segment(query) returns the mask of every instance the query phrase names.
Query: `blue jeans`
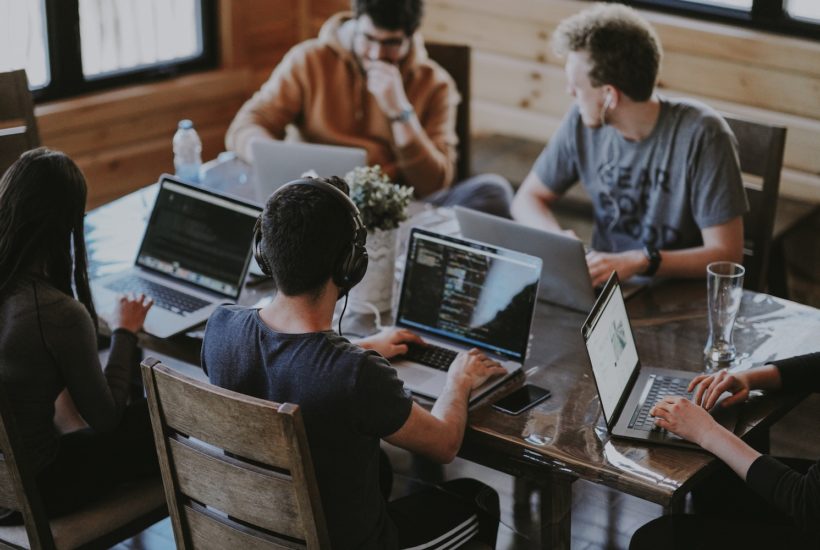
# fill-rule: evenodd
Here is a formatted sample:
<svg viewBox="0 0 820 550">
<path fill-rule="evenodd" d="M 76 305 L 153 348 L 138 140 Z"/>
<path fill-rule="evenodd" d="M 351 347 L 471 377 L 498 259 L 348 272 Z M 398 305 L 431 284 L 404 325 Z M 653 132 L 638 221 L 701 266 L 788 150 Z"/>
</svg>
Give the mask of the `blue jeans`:
<svg viewBox="0 0 820 550">
<path fill-rule="evenodd" d="M 423 201 L 440 207 L 461 206 L 494 215 L 510 219 L 511 217 L 510 208 L 513 197 L 513 190 L 511 184 L 502 176 L 495 174 L 480 174 L 457 183 L 449 188 L 438 191 L 424 198 Z"/>
</svg>

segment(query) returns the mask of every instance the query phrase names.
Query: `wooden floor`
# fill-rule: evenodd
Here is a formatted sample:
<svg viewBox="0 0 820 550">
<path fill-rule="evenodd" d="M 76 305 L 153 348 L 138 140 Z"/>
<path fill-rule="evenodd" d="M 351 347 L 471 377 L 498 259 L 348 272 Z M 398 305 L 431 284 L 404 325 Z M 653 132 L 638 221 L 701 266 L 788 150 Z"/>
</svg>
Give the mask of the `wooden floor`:
<svg viewBox="0 0 820 550">
<path fill-rule="evenodd" d="M 582 480 L 573 484 L 572 525 L 572 550 L 603 549 L 626 549 L 632 535 L 639 527 L 662 513 L 661 506 Z M 513 501 L 513 478 L 459 459 L 445 468 L 444 478 L 472 477 L 479 479 L 495 488 L 500 495 L 501 519 L 497 548 L 513 550 L 539 548 L 538 494 L 532 495 L 529 503 Z M 771 432 L 772 455 L 813 459 L 820 457 L 820 433 L 816 429 L 816 422 L 820 415 L 820 395 L 814 395 L 779 422 Z M 475 167 L 476 172 L 498 172 L 517 184 L 523 180 L 531 164 L 541 150 L 541 144 L 519 140 L 490 137 L 474 141 L 474 159 L 483 159 Z M 175 548 L 170 520 L 164 520 L 135 537 L 115 547 L 119 550 L 132 549 L 161 550 Z M 409 453 L 387 446 L 387 450 L 393 464 L 395 475 L 393 496 L 399 496 L 424 483 L 414 471 L 414 462 Z M 582 238 L 590 232 L 589 220 L 569 212 L 561 214 L 561 224 L 573 228 Z M 531 510 L 516 522 L 513 517 L 513 510 Z"/>
</svg>

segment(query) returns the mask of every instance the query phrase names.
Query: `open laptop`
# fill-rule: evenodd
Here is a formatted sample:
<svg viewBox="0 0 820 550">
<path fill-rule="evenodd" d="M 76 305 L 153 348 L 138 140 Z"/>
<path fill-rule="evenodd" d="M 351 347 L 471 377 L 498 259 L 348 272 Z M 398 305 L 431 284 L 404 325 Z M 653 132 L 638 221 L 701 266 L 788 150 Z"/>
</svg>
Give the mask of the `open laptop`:
<svg viewBox="0 0 820 550">
<path fill-rule="evenodd" d="M 511 220 L 506 219 L 462 207 L 456 206 L 454 209 L 463 237 L 519 251 L 541 258 L 543 264 L 538 299 L 587 313 L 596 301 L 586 261 L 584 245 L 580 240 L 526 226 Z"/>
<path fill-rule="evenodd" d="M 526 358 L 542 263 L 539 258 L 502 248 L 442 235 L 414 227 L 410 235 L 397 315 L 396 326 L 412 330 L 420 334 L 430 346 L 411 346 L 408 354 L 391 361 L 410 392 L 434 399 L 438 398 L 445 385 L 448 367 L 458 352 L 475 347 L 497 360 L 507 369 L 508 375 L 494 378 L 472 392 L 469 403 L 476 402 L 522 368 Z"/>
<path fill-rule="evenodd" d="M 614 436 L 679 446 L 696 447 L 696 445 L 655 426 L 655 420 L 648 412 L 659 400 L 668 395 L 692 396 L 687 391 L 689 381 L 701 373 L 641 366 L 617 275 L 613 272 L 582 327 L 582 334 L 586 346 L 608 431 Z M 716 420 L 729 430 L 733 430 L 737 419 L 737 412 L 734 407 L 726 408 L 716 406 L 711 411 Z"/>
<path fill-rule="evenodd" d="M 191 328 L 206 320 L 218 305 L 237 301 L 249 265 L 254 225 L 260 211 L 254 206 L 179 181 L 164 174 L 159 183 L 160 187 L 134 265 L 131 269 L 93 280 L 92 289 L 96 308 L 104 319 L 110 313 L 119 294 L 144 293 L 155 301 L 144 323 L 144 331 L 163 338 Z"/>
<path fill-rule="evenodd" d="M 262 139 L 252 142 L 251 147 L 253 158 L 250 195 L 246 197 L 262 207 L 271 194 L 284 184 L 299 178 L 307 172 L 312 171 L 319 177 L 337 176 L 342 177 L 350 171 L 359 166 L 366 166 L 367 154 L 365 149 L 361 148 Z"/>
</svg>

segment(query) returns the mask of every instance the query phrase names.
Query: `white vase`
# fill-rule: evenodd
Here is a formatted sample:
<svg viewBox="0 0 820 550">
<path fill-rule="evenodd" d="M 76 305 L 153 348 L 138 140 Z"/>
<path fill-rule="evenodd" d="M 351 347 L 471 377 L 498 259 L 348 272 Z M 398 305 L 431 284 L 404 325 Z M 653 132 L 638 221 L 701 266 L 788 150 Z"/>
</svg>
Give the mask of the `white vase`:
<svg viewBox="0 0 820 550">
<path fill-rule="evenodd" d="M 397 229 L 381 230 L 377 229 L 368 232 L 366 247 L 369 258 L 368 268 L 362 281 L 350 291 L 349 307 L 353 311 L 361 313 L 372 312 L 374 307 L 380 312 L 390 311 L 394 284 Z"/>
</svg>

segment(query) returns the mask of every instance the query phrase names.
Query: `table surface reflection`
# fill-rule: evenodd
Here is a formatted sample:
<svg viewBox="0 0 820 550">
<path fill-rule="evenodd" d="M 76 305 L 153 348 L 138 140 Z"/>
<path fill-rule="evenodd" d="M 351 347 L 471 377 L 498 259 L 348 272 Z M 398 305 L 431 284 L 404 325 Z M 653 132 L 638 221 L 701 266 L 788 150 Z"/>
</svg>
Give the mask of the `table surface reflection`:
<svg viewBox="0 0 820 550">
<path fill-rule="evenodd" d="M 667 506 L 716 463 L 714 457 L 703 451 L 659 446 L 609 437 L 607 433 L 580 330 L 585 314 L 539 302 L 534 323 L 529 355 L 524 370 L 528 382 L 551 389 L 552 397 L 519 416 L 505 415 L 484 404 L 470 413 L 470 425 L 461 454 L 468 459 L 538 482 L 558 474 L 595 481 Z M 659 281 L 629 299 L 627 305 L 642 365 L 703 371 L 703 347 L 707 332 L 705 281 Z M 820 310 L 761 294 L 745 292 L 736 324 L 735 340 L 739 353 L 733 369 L 746 369 L 771 360 L 820 350 Z M 88 213 L 86 224 L 91 274 L 97 276 L 124 269 L 132 264 L 156 193 L 156 186 L 150 186 Z M 804 395 L 757 395 L 742 406 L 736 434 L 742 435 L 768 427 L 802 399 Z M 144 347 L 198 365 L 201 340 L 183 335 L 161 340 L 144 334 L 140 338 Z M 239 301 L 249 306 L 269 296 L 270 288 L 262 285 L 245 289 Z M 427 227 L 438 225 L 449 234 L 454 230 L 447 216 L 423 211 L 420 218 Z M 355 317 L 345 322 L 345 332 L 364 332 L 369 322 Z M 402 229 L 407 235 L 409 223 Z"/>
</svg>

